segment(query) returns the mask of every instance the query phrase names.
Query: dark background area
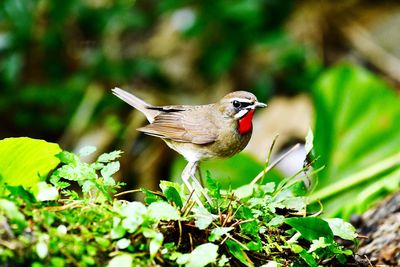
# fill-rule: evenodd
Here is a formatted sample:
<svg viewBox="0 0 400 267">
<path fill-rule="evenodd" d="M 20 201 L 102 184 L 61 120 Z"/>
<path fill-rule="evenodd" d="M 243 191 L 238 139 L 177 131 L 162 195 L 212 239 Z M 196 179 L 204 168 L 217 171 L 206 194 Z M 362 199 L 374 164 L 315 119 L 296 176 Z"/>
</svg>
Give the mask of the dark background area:
<svg viewBox="0 0 400 267">
<path fill-rule="evenodd" d="M 180 159 L 159 140 L 139 134 L 135 129 L 145 123 L 145 118 L 111 94 L 111 88 L 118 86 L 132 92 L 154 104 L 199 104 L 213 102 L 232 90 L 247 90 L 256 94 L 259 100 L 270 104 L 269 108 L 257 114 L 256 121 L 260 126 L 246 152 L 251 159 L 233 161 L 225 169 L 232 169 L 238 161 L 249 167 L 241 173 L 257 172 L 275 135 L 281 133 L 277 146 L 277 151 L 304 138 L 319 112 L 313 94 L 314 85 L 330 67 L 343 62 L 369 70 L 385 82 L 392 92 L 398 95 L 400 78 L 400 6 L 397 1 L 279 1 L 275 0 L 197 1 L 70 0 L 66 1 L 36 0 L 3 0 L 0 4 L 0 138 L 15 136 L 27 136 L 60 143 L 63 149 L 75 151 L 86 145 L 96 145 L 98 154 L 116 149 L 123 150 L 121 179 L 128 181 L 128 187 L 142 186 L 156 189 L 158 179 L 168 179 L 171 173 L 179 173 Z M 328 142 L 334 143 L 331 129 L 326 128 L 317 131 L 319 136 L 326 136 Z M 399 140 L 395 124 L 389 129 L 397 145 Z M 370 131 L 375 131 L 375 124 L 371 121 Z M 373 105 L 366 101 L 365 110 Z M 334 116 L 341 117 L 341 110 Z M 340 80 L 340 71 L 335 77 Z"/>
</svg>

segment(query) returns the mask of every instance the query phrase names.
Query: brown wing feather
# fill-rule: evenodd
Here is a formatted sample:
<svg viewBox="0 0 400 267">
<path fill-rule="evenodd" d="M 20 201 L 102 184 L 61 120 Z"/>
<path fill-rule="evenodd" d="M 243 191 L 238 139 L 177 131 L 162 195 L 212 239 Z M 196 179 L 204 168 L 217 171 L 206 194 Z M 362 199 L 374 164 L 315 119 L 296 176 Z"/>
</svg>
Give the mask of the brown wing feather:
<svg viewBox="0 0 400 267">
<path fill-rule="evenodd" d="M 146 126 L 139 128 L 138 130 L 150 135 L 166 139 L 182 142 L 198 144 L 206 144 L 214 142 L 218 138 L 216 126 L 212 123 L 212 118 L 204 117 L 203 112 L 199 112 L 199 110 L 184 110 L 186 111 L 163 112 L 156 116 L 154 122 Z"/>
</svg>

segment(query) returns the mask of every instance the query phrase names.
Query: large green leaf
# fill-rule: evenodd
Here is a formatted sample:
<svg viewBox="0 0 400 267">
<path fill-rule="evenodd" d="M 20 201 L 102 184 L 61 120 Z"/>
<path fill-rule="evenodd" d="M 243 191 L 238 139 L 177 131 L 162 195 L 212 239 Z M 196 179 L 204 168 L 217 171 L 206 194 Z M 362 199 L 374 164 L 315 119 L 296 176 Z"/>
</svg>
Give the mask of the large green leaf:
<svg viewBox="0 0 400 267">
<path fill-rule="evenodd" d="M 239 154 L 227 159 L 217 159 L 205 161 L 200 163 L 200 169 L 204 178 L 206 177 L 206 172 L 209 171 L 213 179 L 217 179 L 223 189 L 233 188 L 237 188 L 243 185 L 250 183 L 264 168 L 263 164 L 259 162 L 249 155 L 245 153 L 239 153 Z M 171 176 L 174 181 L 181 181 L 180 176 L 187 162 L 182 157 L 178 157 L 174 162 L 172 167 Z M 274 182 L 279 182 L 283 176 L 279 172 L 273 169 L 265 175 L 264 183 L 273 181 Z"/>
<path fill-rule="evenodd" d="M 59 164 L 59 160 L 55 155 L 61 152 L 61 148 L 57 144 L 35 139 L 24 137 L 18 138 L 7 138 L 0 141 L 0 183 L 6 183 L 13 186 L 21 185 L 29 187 L 34 185 L 39 182 L 41 177 L 44 177 Z"/>
<path fill-rule="evenodd" d="M 319 176 L 319 181 L 316 191 L 312 196 L 312 200 L 322 199 L 327 214 L 347 218 L 354 212 L 362 212 L 372 204 L 390 192 L 399 188 L 400 172 L 400 99 L 387 84 L 365 70 L 358 67 L 347 65 L 342 65 L 333 68 L 324 73 L 317 82 L 314 88 L 314 100 L 316 111 L 316 118 L 314 146 L 316 154 L 320 159 L 317 164 L 326 166 Z"/>
<path fill-rule="evenodd" d="M 291 226 L 299 232 L 306 239 L 310 241 L 314 240 L 318 240 L 320 237 L 324 237 L 327 241 L 331 242 L 334 236 L 332 231 L 327 222 L 322 219 L 315 217 L 300 217 L 296 218 L 294 217 L 285 219 L 285 223 Z"/>
</svg>

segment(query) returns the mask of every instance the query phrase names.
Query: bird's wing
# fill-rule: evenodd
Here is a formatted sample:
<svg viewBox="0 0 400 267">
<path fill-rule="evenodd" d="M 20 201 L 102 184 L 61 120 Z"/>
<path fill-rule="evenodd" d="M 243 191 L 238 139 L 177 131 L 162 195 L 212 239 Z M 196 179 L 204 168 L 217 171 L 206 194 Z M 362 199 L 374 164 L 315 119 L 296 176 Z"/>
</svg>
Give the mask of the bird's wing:
<svg viewBox="0 0 400 267">
<path fill-rule="evenodd" d="M 180 142 L 199 144 L 206 144 L 214 142 L 218 136 L 217 132 L 218 130 L 216 126 L 213 122 L 212 118 L 206 116 L 208 112 L 202 112 L 198 110 L 185 109 L 178 105 L 176 108 L 168 107 L 168 111 L 165 110 L 155 117 L 154 122 L 146 126 L 137 129 L 149 135 Z"/>
</svg>

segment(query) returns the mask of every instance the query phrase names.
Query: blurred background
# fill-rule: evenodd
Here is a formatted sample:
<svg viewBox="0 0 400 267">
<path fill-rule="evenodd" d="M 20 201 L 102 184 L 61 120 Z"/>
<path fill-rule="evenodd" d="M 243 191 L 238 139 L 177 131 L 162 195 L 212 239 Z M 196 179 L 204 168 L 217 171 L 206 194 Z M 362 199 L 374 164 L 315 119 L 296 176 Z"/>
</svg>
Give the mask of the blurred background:
<svg viewBox="0 0 400 267">
<path fill-rule="evenodd" d="M 318 159 L 316 167 L 326 166 L 318 175 L 314 199 L 323 199 L 327 212 L 345 217 L 363 210 L 399 187 L 400 177 L 400 105 L 399 101 L 400 67 L 400 3 L 396 1 L 317 1 L 237 0 L 233 1 L 127 0 L 0 0 L 0 137 L 27 136 L 60 143 L 62 149 L 75 151 L 86 145 L 96 145 L 98 154 L 117 149 L 124 151 L 119 179 L 128 183 L 125 189 L 141 187 L 157 189 L 159 179 L 178 179 L 185 162 L 158 139 L 139 134 L 135 129 L 146 123 L 144 116 L 112 95 L 110 89 L 117 86 L 129 90 L 152 104 L 203 104 L 213 102 L 232 90 L 247 90 L 253 92 L 260 101 L 268 103 L 268 108 L 257 113 L 252 141 L 243 153 L 229 160 L 208 162 L 202 168 L 204 174 L 218 179 L 224 187 L 236 187 L 249 182 L 262 170 L 273 139 L 279 134 L 273 157 L 277 156 L 297 142 L 303 142 L 310 126 L 314 132 L 314 154 Z M 301 170 L 304 153 L 297 151 L 294 162 L 288 161 L 270 174 L 264 181 L 277 180 Z"/>
</svg>

